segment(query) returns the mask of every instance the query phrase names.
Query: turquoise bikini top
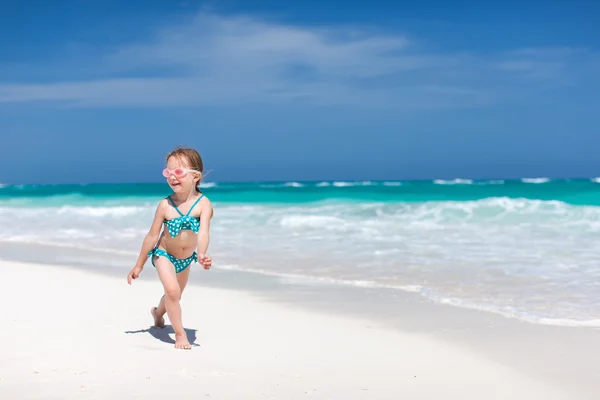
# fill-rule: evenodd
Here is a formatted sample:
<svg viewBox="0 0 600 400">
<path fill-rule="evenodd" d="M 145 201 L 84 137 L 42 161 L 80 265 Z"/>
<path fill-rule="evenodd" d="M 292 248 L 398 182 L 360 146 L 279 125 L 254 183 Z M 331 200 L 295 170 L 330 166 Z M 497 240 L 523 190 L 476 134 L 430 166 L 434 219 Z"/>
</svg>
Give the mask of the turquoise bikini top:
<svg viewBox="0 0 600 400">
<path fill-rule="evenodd" d="M 178 208 L 174 203 L 170 196 L 168 196 L 168 199 L 173 206 L 180 215 L 181 216 L 170 220 L 164 220 L 164 224 L 165 224 L 171 236 L 174 237 L 178 235 L 181 230 L 191 230 L 195 233 L 198 233 L 200 225 L 200 219 L 197 217 L 193 217 L 189 215 L 194 207 L 200 200 L 203 196 L 203 193 L 192 205 L 187 213 L 184 215 Z"/>
</svg>

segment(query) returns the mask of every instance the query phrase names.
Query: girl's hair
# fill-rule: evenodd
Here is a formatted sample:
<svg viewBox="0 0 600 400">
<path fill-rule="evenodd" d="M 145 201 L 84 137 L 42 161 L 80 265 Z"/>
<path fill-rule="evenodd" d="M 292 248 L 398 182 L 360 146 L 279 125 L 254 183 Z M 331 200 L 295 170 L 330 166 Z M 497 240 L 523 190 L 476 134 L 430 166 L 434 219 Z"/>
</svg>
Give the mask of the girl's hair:
<svg viewBox="0 0 600 400">
<path fill-rule="evenodd" d="M 191 148 L 187 148 L 182 146 L 178 146 L 169 153 L 167 154 L 166 158 L 167 162 L 171 157 L 175 157 L 186 162 L 190 168 L 200 171 L 200 179 L 196 186 L 196 190 L 201 193 L 199 186 L 202 179 L 204 170 L 203 166 L 203 162 L 201 156 L 195 149 Z"/>
</svg>

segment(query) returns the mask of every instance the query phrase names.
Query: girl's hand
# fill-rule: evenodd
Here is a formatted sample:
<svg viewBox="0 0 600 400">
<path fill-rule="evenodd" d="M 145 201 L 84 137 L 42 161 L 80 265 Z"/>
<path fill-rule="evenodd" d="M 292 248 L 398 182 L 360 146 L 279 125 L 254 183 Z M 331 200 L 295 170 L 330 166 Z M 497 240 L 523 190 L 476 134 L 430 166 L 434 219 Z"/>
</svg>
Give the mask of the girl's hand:
<svg viewBox="0 0 600 400">
<path fill-rule="evenodd" d="M 143 268 L 143 266 L 139 267 L 140 266 L 136 266 L 130 271 L 127 277 L 127 283 L 131 285 L 133 279 L 137 279 L 139 276 Z"/>
<path fill-rule="evenodd" d="M 210 269 L 210 268 L 212 264 L 212 259 L 210 256 L 200 253 L 196 256 L 198 257 L 198 261 L 204 268 L 206 270 Z"/>
</svg>

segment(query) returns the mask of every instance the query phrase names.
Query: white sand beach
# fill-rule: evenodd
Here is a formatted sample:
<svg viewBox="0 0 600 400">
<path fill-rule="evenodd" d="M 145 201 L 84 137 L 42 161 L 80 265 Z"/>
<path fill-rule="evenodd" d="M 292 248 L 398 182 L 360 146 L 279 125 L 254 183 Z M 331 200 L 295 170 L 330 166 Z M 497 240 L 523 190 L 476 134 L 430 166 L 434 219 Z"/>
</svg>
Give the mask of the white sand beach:
<svg viewBox="0 0 600 400">
<path fill-rule="evenodd" d="M 310 397 L 321 399 L 545 399 L 583 399 L 583 394 L 573 392 L 559 381 L 541 380 L 522 373 L 519 369 L 495 362 L 473 348 L 453 344 L 428 335 L 404 332 L 357 318 L 307 310 L 262 299 L 249 293 L 189 284 L 182 301 L 184 323 L 195 346 L 190 351 L 173 349 L 173 333 L 169 325 L 163 329 L 151 328 L 150 310 L 162 292 L 151 265 L 131 287 L 122 279 L 67 267 L 0 261 L 0 300 L 4 306 L 0 343 L 0 399 L 163 399 L 167 398 L 266 399 L 296 399 Z"/>
</svg>

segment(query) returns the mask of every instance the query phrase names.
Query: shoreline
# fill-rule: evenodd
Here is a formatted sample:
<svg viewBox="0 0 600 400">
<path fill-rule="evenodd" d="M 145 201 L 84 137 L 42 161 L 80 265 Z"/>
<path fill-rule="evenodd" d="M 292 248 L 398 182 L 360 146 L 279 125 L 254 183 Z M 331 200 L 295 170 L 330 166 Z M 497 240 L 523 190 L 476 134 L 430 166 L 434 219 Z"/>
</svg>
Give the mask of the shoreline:
<svg viewBox="0 0 600 400">
<path fill-rule="evenodd" d="M 419 296 L 424 303 L 486 313 L 521 322 L 536 325 L 573 328 L 600 329 L 600 319 L 586 320 L 572 320 L 555 317 L 532 316 L 526 312 L 510 313 L 484 303 L 470 303 L 461 299 L 457 302 L 454 298 L 444 297 L 439 301 L 438 294 L 428 289 L 429 294 L 425 294 L 419 290 L 412 288 L 419 285 L 389 285 L 369 281 L 360 283 L 341 279 L 337 280 L 326 276 L 304 276 L 296 274 L 263 270 L 257 270 L 229 265 L 227 266 L 218 266 L 212 269 L 225 273 L 253 276 L 257 280 L 263 279 L 281 284 L 288 284 L 292 286 L 311 286 L 327 288 L 350 288 L 350 290 L 362 290 L 387 291 L 402 296 L 406 294 Z M 74 253 L 85 255 L 94 254 L 104 256 L 103 267 L 108 263 L 112 274 L 122 274 L 127 257 L 132 258 L 137 257 L 138 253 L 132 251 L 114 250 L 106 250 L 95 248 L 47 243 L 25 243 L 0 241 L 0 254 L 4 254 L 0 259 L 5 259 L 9 261 L 23 261 L 23 252 L 15 252 L 14 248 L 26 251 L 32 246 L 45 249 L 55 255 Z M 89 267 L 98 272 L 102 272 L 96 263 L 82 262 L 71 257 L 64 257 L 63 265 Z M 57 264 L 43 259 L 36 255 L 25 259 L 32 262 L 52 265 Z M 116 259 L 120 260 L 116 263 L 112 262 Z M 113 268 L 112 264 L 119 265 Z M 148 260 L 146 267 L 150 264 Z"/>
<path fill-rule="evenodd" d="M 542 387 L 562 387 L 574 399 L 592 399 L 600 388 L 600 362 L 593 357 L 600 349 L 600 331 L 593 328 L 549 326 L 526 323 L 481 311 L 458 308 L 454 306 L 433 304 L 414 294 L 378 289 L 318 285 L 288 284 L 277 278 L 236 271 L 214 269 L 205 271 L 195 268 L 192 272 L 189 285 L 194 290 L 214 290 L 250 297 L 271 306 L 282 307 L 285 311 L 276 315 L 298 312 L 319 318 L 348 319 L 401 335 L 414 335 L 418 338 L 432 340 L 467 352 L 480 359 L 542 384 Z M 98 267 L 102 261 L 86 263 L 64 262 L 64 258 L 75 260 L 70 249 L 54 249 L 55 253 L 47 255 L 47 262 L 39 263 L 39 254 L 25 253 L 29 263 L 40 264 L 36 268 L 55 269 L 57 264 L 67 272 L 99 277 L 126 286 L 126 262 L 117 258 L 111 261 L 112 266 Z M 148 262 L 141 276 L 132 286 L 141 283 L 154 285 L 155 297 L 160 294 L 160 284 L 152 267 Z M 0 249 L 14 248 L 14 257 L 5 257 L 6 250 L 0 258 L 0 265 L 12 263 L 23 247 L 11 245 Z M 186 307 L 186 292 L 183 302 L 184 310 L 195 307 L 192 302 Z M 338 332 L 343 336 L 349 332 Z M 349 351 L 357 350 L 353 346 Z M 90 252 L 81 251 L 82 255 Z"/>
</svg>

